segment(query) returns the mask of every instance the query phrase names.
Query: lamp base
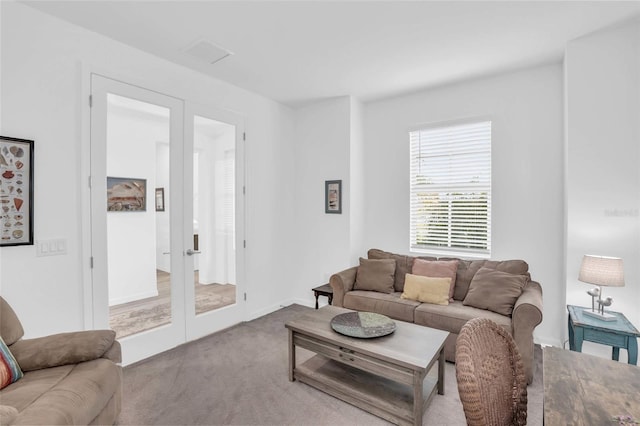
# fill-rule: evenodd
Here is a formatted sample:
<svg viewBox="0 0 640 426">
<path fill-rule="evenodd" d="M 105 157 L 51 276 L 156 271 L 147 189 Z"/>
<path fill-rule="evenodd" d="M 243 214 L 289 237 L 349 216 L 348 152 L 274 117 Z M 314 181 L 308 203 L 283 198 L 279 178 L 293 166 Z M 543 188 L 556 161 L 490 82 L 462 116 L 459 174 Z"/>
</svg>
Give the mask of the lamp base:
<svg viewBox="0 0 640 426">
<path fill-rule="evenodd" d="M 605 312 L 604 314 L 586 309 L 584 311 L 583 309 L 583 314 L 599 319 L 605 321 L 616 321 L 617 317 L 615 315 L 609 314 Z"/>
</svg>

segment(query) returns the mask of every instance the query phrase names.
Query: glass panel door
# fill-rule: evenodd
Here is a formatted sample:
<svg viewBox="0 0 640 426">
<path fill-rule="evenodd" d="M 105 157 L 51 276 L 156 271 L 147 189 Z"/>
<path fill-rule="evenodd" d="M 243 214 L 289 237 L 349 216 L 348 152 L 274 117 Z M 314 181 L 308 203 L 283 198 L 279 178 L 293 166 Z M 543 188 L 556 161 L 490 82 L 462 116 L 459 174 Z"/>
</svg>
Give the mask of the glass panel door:
<svg viewBox="0 0 640 426">
<path fill-rule="evenodd" d="M 179 100 L 99 76 L 92 75 L 92 136 L 91 145 L 92 215 L 92 252 L 94 267 L 92 272 L 94 295 L 94 327 L 114 329 L 123 347 L 123 362 L 127 364 L 182 343 L 185 339 L 184 286 L 182 232 L 183 210 L 172 206 L 182 206 L 182 191 L 171 190 L 182 187 L 183 102 Z"/>
<path fill-rule="evenodd" d="M 187 329 L 188 338 L 195 338 L 226 327 L 241 321 L 244 299 L 242 288 L 242 250 L 243 200 L 242 192 L 243 178 L 240 120 L 228 112 L 188 105 L 186 109 L 186 139 L 185 171 L 192 178 L 190 194 L 193 194 L 193 202 L 185 216 L 193 218 L 189 231 L 193 254 L 187 262 L 186 270 L 191 272 L 189 277 L 194 284 L 187 293 L 188 308 Z"/>
<path fill-rule="evenodd" d="M 107 93 L 107 222 L 109 310 L 109 327 L 115 331 L 118 339 L 171 323 L 172 318 L 171 307 L 170 228 L 168 218 L 169 210 L 156 211 L 155 188 L 164 190 L 170 181 L 169 160 L 170 148 L 169 141 L 170 109 L 122 96 Z"/>
</svg>

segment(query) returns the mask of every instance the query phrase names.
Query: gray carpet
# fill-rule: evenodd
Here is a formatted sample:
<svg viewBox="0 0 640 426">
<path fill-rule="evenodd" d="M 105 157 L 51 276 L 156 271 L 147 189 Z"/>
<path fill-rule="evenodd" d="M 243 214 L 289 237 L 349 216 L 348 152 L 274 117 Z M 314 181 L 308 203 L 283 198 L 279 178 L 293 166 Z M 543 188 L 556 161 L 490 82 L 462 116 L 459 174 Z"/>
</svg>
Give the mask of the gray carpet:
<svg viewBox="0 0 640 426">
<path fill-rule="evenodd" d="M 125 368 L 124 381 L 123 409 L 118 424 L 123 425 L 161 424 L 170 425 L 385 425 L 389 423 L 300 382 L 288 382 L 287 332 L 284 326 L 285 321 L 311 309 L 298 305 L 292 305 L 276 312 L 179 347 Z M 466 425 L 464 415 L 457 391 L 454 364 L 447 363 L 445 374 L 445 395 L 435 395 L 425 413 L 423 425 Z M 533 384 L 528 387 L 528 425 L 542 425 L 542 351 L 536 346 L 537 369 Z M 298 348 L 298 363 L 303 362 L 313 354 Z"/>
</svg>

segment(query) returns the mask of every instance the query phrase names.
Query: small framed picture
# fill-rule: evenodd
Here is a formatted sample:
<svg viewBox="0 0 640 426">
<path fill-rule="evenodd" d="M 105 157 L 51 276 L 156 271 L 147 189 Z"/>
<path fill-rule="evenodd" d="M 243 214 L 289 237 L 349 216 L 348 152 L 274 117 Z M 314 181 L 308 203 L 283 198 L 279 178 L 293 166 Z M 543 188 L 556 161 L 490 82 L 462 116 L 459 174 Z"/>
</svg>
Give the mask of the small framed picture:
<svg viewBox="0 0 640 426">
<path fill-rule="evenodd" d="M 33 188 L 34 164 L 33 160 L 34 152 L 34 141 L 0 136 L 0 233 L 1 237 L 0 246 L 33 245 L 33 221 L 34 203 Z"/>
<path fill-rule="evenodd" d="M 146 211 L 146 179 L 111 177 L 107 177 L 107 211 L 122 212 L 142 212 Z"/>
<path fill-rule="evenodd" d="M 332 214 L 342 214 L 342 180 L 330 180 L 325 182 L 325 213 Z"/>
<path fill-rule="evenodd" d="M 164 190 L 164 188 L 156 188 L 155 191 L 155 210 L 159 212 L 161 212 L 165 211 Z"/>
</svg>

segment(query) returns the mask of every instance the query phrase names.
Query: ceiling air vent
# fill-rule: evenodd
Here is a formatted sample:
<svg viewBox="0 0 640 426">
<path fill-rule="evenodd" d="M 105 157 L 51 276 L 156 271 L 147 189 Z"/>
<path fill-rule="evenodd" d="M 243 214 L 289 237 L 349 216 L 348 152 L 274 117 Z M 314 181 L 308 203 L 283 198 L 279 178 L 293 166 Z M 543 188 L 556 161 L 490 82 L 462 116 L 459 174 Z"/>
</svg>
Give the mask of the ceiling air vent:
<svg viewBox="0 0 640 426">
<path fill-rule="evenodd" d="M 233 55 L 233 53 L 206 40 L 199 40 L 188 47 L 184 51 L 190 55 L 200 60 L 210 64 L 214 64 L 227 57 Z"/>
</svg>

